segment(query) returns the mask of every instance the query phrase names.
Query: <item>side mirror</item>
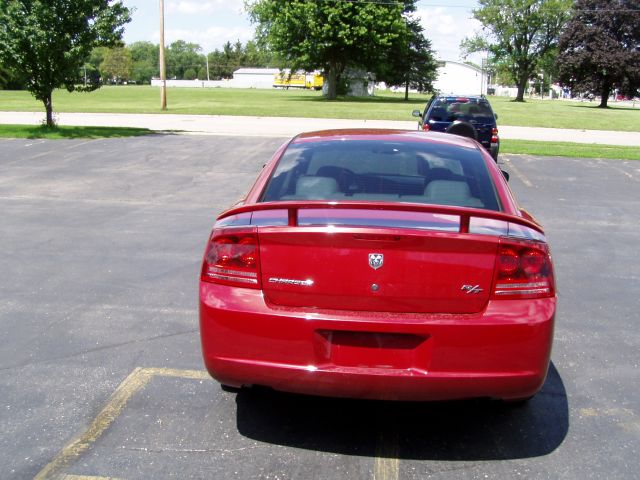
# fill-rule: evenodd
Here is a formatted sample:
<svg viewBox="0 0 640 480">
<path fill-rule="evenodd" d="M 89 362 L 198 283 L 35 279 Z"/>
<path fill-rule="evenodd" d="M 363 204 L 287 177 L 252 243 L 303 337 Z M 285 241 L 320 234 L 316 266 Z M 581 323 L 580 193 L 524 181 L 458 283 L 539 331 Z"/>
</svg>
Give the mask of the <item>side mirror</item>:
<svg viewBox="0 0 640 480">
<path fill-rule="evenodd" d="M 498 114 L 496 113 L 494 113 L 494 116 L 497 121 L 498 118 Z"/>
<path fill-rule="evenodd" d="M 417 117 L 421 118 L 422 117 L 422 113 L 421 111 L 416 109 L 412 111 L 412 115 L 413 117 Z"/>
<path fill-rule="evenodd" d="M 510 178 L 510 174 L 507 172 L 503 170 L 501 170 L 501 171 L 507 182 L 508 182 Z"/>
</svg>

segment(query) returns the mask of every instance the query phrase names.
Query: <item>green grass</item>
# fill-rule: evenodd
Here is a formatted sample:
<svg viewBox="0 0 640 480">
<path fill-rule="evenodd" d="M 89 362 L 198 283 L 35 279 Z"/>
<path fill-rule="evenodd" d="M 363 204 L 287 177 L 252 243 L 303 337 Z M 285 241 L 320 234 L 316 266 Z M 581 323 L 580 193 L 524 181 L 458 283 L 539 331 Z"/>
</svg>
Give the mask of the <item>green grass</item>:
<svg viewBox="0 0 640 480">
<path fill-rule="evenodd" d="M 348 98 L 330 102 L 326 101 L 320 92 L 292 90 L 234 89 L 168 88 L 168 113 L 179 114 L 192 114 L 323 118 L 343 118 L 397 120 L 413 120 L 411 113 L 412 108 L 422 108 L 429 97 L 425 95 L 417 96 L 406 103 L 401 95 L 388 95 L 369 98 Z M 70 93 L 65 90 L 54 91 L 53 102 L 55 112 L 160 113 L 160 89 L 148 86 L 104 87 L 92 93 Z M 0 111 L 43 111 L 43 106 L 26 91 L 0 91 Z"/>
<path fill-rule="evenodd" d="M 579 102 L 560 100 L 527 99 L 525 103 L 513 102 L 511 98 L 501 97 L 489 97 L 492 106 L 499 116 L 498 125 L 557 128 L 599 130 L 626 131 L 640 131 L 640 108 L 635 108 L 610 102 L 610 108 L 604 109 L 598 108 L 596 102 Z"/>
<path fill-rule="evenodd" d="M 376 92 L 376 97 L 360 98 L 348 97 L 329 102 L 324 99 L 320 92 L 293 90 L 169 88 L 168 93 L 168 113 L 188 114 L 303 117 L 312 118 L 343 118 L 381 120 L 399 120 L 412 121 L 411 110 L 423 108 L 430 95 L 410 95 L 410 101 L 404 102 L 402 93 Z M 490 101 L 499 117 L 499 125 L 627 131 L 640 131 L 640 109 L 615 105 L 608 109 L 600 109 L 593 103 L 531 99 L 523 103 L 517 103 L 506 97 L 490 97 Z M 160 89 L 148 86 L 108 86 L 91 93 L 70 93 L 65 90 L 54 91 L 53 103 L 55 112 L 160 113 Z M 26 91 L 0 91 L 0 111 L 43 111 L 43 106 Z"/>
<path fill-rule="evenodd" d="M 564 142 L 546 142 L 522 140 L 508 140 L 502 139 L 500 145 L 500 153 L 523 154 L 541 156 L 554 156 L 580 158 L 600 158 L 626 160 L 640 160 L 640 149 L 636 147 L 600 145 L 594 144 L 583 144 Z"/>
<path fill-rule="evenodd" d="M 39 125 L 0 125 L 0 137 L 5 138 L 51 139 L 67 139 L 88 138 L 92 139 L 103 138 L 124 137 L 139 136 L 149 134 L 154 132 L 150 130 L 142 128 L 108 127 L 90 127 L 60 126 L 52 128 Z"/>
</svg>

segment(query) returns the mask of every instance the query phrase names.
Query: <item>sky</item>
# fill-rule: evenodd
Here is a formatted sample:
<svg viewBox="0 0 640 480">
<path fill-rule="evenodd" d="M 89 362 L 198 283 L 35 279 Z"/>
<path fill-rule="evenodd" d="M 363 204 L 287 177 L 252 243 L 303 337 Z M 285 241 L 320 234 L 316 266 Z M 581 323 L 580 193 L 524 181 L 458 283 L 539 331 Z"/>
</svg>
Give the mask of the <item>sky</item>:
<svg viewBox="0 0 640 480">
<path fill-rule="evenodd" d="M 234 43 L 238 40 L 244 43 L 254 37 L 254 30 L 244 9 L 244 0 L 209 0 L 205 1 L 187 0 L 165 0 L 165 45 L 179 39 L 199 44 L 205 54 L 219 48 L 228 41 Z M 449 4 L 446 0 L 422 0 L 417 2 L 418 14 L 425 29 L 425 36 L 430 40 L 438 58 L 442 60 L 460 60 L 459 44 L 464 38 L 480 28 L 480 24 L 472 18 L 472 10 L 477 7 L 477 0 L 455 0 Z M 126 27 L 124 39 L 127 44 L 137 41 L 159 42 L 159 0 L 122 0 L 126 7 L 134 9 L 132 20 Z M 479 63 L 478 55 L 468 58 Z"/>
</svg>

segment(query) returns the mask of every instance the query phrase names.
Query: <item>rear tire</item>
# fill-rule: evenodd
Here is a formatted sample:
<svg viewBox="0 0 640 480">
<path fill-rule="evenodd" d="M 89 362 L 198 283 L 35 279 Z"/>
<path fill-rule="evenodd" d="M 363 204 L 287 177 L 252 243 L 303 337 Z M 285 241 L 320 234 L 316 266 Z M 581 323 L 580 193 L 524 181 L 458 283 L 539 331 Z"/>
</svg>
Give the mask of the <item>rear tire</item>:
<svg viewBox="0 0 640 480">
<path fill-rule="evenodd" d="M 241 391 L 242 387 L 236 387 L 224 384 L 220 384 L 220 388 L 225 392 L 232 393 L 238 393 Z"/>
</svg>

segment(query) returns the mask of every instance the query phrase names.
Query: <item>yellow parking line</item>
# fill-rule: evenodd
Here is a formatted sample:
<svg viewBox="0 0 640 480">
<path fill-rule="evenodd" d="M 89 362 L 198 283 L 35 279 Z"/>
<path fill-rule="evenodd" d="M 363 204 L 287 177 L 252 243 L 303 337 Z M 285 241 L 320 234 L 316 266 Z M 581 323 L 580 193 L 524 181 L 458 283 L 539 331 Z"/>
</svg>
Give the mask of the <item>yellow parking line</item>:
<svg viewBox="0 0 640 480">
<path fill-rule="evenodd" d="M 135 369 L 116 389 L 105 406 L 92 422 L 86 431 L 73 439 L 35 476 L 33 480 L 45 480 L 61 477 L 60 472 L 90 447 L 104 432 L 120 414 L 131 397 L 137 392 L 145 387 L 154 376 L 178 377 L 192 379 L 201 379 L 208 378 L 208 374 L 202 371 L 170 369 L 160 368 L 139 368 Z M 101 477 L 70 477 L 74 480 L 83 479 L 93 479 Z M 66 476 L 61 478 L 70 478 Z"/>
<path fill-rule="evenodd" d="M 397 433 L 393 433 L 388 435 L 381 433 L 376 446 L 376 454 L 373 478 L 375 480 L 398 480 L 399 476 L 399 442 Z"/>
<path fill-rule="evenodd" d="M 503 156 L 503 157 L 509 164 L 511 169 L 516 175 L 527 187 L 531 188 L 533 187 L 533 183 L 518 169 L 510 159 L 507 155 Z"/>
<path fill-rule="evenodd" d="M 161 376 L 183 378 L 199 380 L 205 379 L 209 379 L 210 377 L 207 371 L 191 370 L 171 369 L 167 368 L 147 368 L 143 370 L 148 374 L 154 376 Z"/>
</svg>

